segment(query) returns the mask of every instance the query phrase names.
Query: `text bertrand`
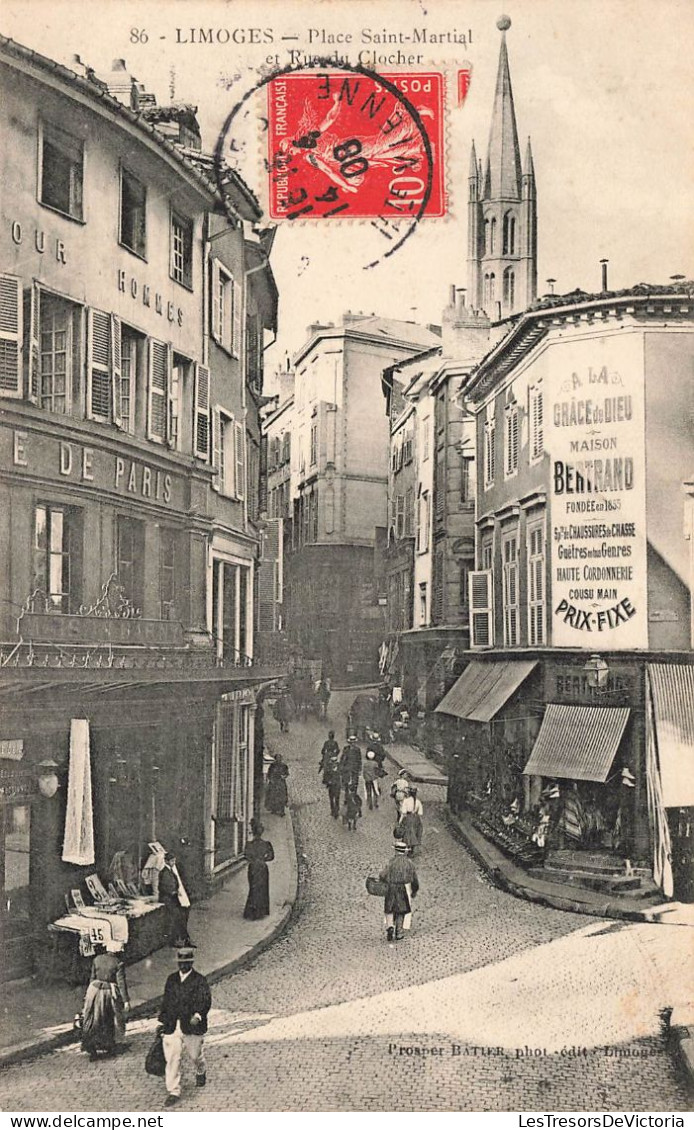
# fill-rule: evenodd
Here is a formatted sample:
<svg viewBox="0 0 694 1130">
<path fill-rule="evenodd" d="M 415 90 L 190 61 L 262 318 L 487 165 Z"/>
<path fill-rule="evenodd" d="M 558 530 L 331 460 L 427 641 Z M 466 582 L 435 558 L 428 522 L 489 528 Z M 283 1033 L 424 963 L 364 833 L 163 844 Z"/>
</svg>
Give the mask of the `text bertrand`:
<svg viewBox="0 0 694 1130">
<path fill-rule="evenodd" d="M 634 486 L 634 463 L 632 457 L 616 457 L 604 459 L 594 459 L 578 461 L 574 465 L 555 460 L 553 469 L 554 491 L 555 495 L 597 493 L 633 490 Z"/>
</svg>

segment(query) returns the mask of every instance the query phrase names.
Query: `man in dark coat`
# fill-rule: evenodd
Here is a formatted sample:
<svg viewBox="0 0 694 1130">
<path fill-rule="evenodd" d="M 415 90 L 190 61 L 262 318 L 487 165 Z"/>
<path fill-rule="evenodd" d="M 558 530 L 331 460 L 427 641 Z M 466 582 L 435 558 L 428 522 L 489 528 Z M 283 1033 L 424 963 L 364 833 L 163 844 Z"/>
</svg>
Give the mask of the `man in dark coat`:
<svg viewBox="0 0 694 1130">
<path fill-rule="evenodd" d="M 346 745 L 343 750 L 340 760 L 340 773 L 346 801 L 348 794 L 357 790 L 362 766 L 362 757 L 360 748 L 355 734 L 350 734 Z"/>
<path fill-rule="evenodd" d="M 339 745 L 335 740 L 334 731 L 330 730 L 328 734 L 328 738 L 323 745 L 321 752 L 321 758 L 318 771 L 323 773 L 322 782 L 327 788 L 330 801 L 331 814 L 334 818 L 338 818 L 340 809 L 340 794 L 341 786 L 340 763 L 340 754 Z"/>
<path fill-rule="evenodd" d="M 194 947 L 179 947 L 177 956 L 178 970 L 167 977 L 161 1008 L 158 1019 L 163 1038 L 163 1045 L 166 1062 L 165 1080 L 167 1092 L 166 1106 L 173 1106 L 180 1100 L 181 1086 L 181 1055 L 184 1048 L 194 1065 L 196 1074 L 196 1086 L 203 1087 L 206 1082 L 206 1066 L 203 1049 L 204 1036 L 207 1031 L 207 1018 L 211 1003 L 210 987 L 205 977 L 193 968 L 194 960 Z"/>
</svg>

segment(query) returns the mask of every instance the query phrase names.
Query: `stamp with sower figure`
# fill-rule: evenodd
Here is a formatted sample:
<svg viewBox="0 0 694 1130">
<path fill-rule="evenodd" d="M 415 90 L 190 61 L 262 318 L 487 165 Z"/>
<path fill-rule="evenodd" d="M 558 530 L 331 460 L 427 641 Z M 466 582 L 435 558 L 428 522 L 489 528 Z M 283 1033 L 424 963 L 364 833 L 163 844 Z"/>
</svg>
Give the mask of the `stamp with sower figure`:
<svg viewBox="0 0 694 1130">
<path fill-rule="evenodd" d="M 329 71 L 314 73 L 293 70 L 274 77 L 268 85 L 268 155 L 270 215 L 274 219 L 325 219 L 333 217 L 416 221 L 425 216 L 445 216 L 444 147 L 444 77 L 439 72 L 379 75 L 357 67 L 353 72 Z"/>
</svg>

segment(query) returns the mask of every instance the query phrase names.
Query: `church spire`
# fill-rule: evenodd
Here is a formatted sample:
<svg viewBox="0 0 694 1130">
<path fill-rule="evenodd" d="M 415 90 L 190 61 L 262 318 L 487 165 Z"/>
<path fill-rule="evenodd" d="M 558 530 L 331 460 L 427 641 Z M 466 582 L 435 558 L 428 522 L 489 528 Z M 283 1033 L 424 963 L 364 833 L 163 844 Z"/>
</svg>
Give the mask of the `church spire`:
<svg viewBox="0 0 694 1130">
<path fill-rule="evenodd" d="M 502 34 L 495 95 L 485 174 L 484 198 L 495 200 L 519 200 L 521 195 L 521 161 L 506 42 L 506 31 L 512 25 L 508 16 L 502 16 L 496 24 Z"/>
</svg>

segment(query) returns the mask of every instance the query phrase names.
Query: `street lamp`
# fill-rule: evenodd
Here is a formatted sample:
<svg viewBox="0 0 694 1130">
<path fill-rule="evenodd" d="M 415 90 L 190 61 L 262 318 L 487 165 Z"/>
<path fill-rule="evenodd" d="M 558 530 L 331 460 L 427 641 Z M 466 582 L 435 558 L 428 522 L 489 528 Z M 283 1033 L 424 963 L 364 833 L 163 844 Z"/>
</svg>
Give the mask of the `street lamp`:
<svg viewBox="0 0 694 1130">
<path fill-rule="evenodd" d="M 598 655 L 594 654 L 589 657 L 585 664 L 583 669 L 586 674 L 589 687 L 593 689 L 605 689 L 609 675 L 609 668 L 607 662 Z"/>
</svg>

